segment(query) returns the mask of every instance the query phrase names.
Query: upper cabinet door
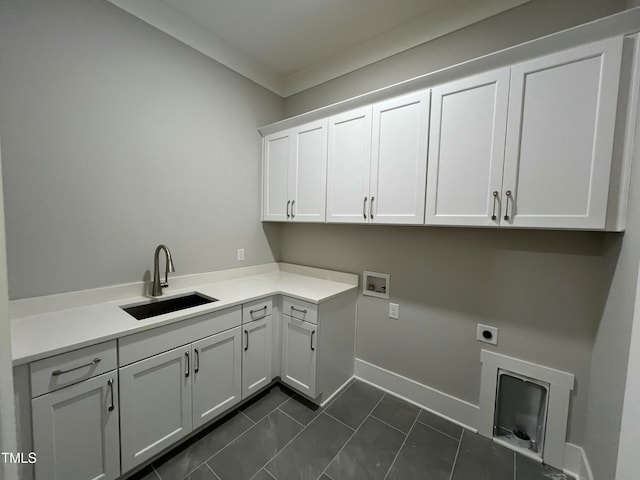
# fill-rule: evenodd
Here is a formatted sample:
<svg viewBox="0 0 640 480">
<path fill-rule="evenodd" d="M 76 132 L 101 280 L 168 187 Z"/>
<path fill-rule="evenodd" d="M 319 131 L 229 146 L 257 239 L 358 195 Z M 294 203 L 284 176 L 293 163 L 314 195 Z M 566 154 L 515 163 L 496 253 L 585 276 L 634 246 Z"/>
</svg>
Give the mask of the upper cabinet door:
<svg viewBox="0 0 640 480">
<path fill-rule="evenodd" d="M 289 159 L 291 154 L 292 144 L 289 131 L 285 131 L 266 136 L 263 140 L 263 220 L 268 221 L 287 221 L 291 199 L 288 195 Z"/>
<path fill-rule="evenodd" d="M 503 187 L 503 209 L 502 226 L 590 229 L 604 229 L 605 221 L 622 48 L 622 37 L 594 43 L 512 66 Z"/>
<path fill-rule="evenodd" d="M 429 161 L 427 179 L 426 224 L 439 225 L 483 226 L 498 226 L 500 221 L 500 203 L 504 156 L 504 148 L 509 88 L 509 68 L 503 68 L 443 85 L 432 89 L 431 129 L 429 144 Z"/>
<path fill-rule="evenodd" d="M 424 224 L 424 212 L 429 120 L 429 110 L 430 94 L 428 90 L 416 94 L 404 96 L 373 105 L 373 122 L 369 214 L 371 223 L 392 224 Z"/>
<path fill-rule="evenodd" d="M 291 216 L 290 220 L 298 222 L 325 222 L 327 150 L 327 118 L 295 129 L 292 136 L 294 144 L 294 152 L 290 161 L 289 176 L 289 197 L 292 201 L 290 212 Z"/>
<path fill-rule="evenodd" d="M 329 139 L 327 185 L 327 222 L 355 223 L 367 223 L 369 216 L 369 191 L 371 148 L 371 105 L 329 118 Z"/>
</svg>

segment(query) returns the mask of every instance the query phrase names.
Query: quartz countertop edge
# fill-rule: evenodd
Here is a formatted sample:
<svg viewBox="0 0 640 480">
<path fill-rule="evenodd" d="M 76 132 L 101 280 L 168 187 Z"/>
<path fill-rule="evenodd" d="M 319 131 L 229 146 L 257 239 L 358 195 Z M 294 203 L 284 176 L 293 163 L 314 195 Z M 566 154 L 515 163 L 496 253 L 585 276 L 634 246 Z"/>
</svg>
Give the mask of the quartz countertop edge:
<svg viewBox="0 0 640 480">
<path fill-rule="evenodd" d="M 211 283 L 180 288 L 165 288 L 163 298 L 183 295 L 196 291 L 206 296 L 216 298 L 215 302 L 138 321 L 119 307 L 147 302 L 151 299 L 145 295 L 129 296 L 115 300 L 15 318 L 11 320 L 13 367 L 48 357 L 144 331 L 150 329 L 247 303 L 269 296 L 284 295 L 311 303 L 318 304 L 357 289 L 357 275 L 341 274 L 337 277 L 350 283 L 319 278 L 317 269 L 309 269 L 310 277 L 303 274 L 305 266 L 297 266 L 294 273 L 284 268 L 263 274 L 253 275 Z"/>
</svg>

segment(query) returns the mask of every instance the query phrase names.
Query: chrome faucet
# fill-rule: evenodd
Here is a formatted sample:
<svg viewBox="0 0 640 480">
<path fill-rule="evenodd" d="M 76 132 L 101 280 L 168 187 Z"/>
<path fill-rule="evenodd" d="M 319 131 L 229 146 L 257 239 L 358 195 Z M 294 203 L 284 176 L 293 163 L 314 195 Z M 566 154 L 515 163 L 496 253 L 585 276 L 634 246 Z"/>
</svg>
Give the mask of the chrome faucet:
<svg viewBox="0 0 640 480">
<path fill-rule="evenodd" d="M 170 251 L 167 246 L 161 244 L 156 249 L 154 255 L 154 277 L 151 295 L 155 297 L 162 295 L 162 287 L 168 287 L 168 272 L 175 272 L 175 270 Z M 159 255 L 161 250 L 165 251 L 166 260 L 165 281 L 161 283 L 160 281 L 159 264 Z"/>
</svg>

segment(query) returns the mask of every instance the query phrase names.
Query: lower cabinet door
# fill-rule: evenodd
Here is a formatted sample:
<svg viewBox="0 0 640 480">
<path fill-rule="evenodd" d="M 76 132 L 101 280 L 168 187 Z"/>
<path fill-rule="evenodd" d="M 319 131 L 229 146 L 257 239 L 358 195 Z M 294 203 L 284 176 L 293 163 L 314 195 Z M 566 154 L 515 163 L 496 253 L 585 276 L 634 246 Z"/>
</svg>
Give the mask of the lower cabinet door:
<svg viewBox="0 0 640 480">
<path fill-rule="evenodd" d="M 118 376 L 115 370 L 68 387 L 41 396 L 32 400 L 34 450 L 38 459 L 35 465 L 35 479 L 40 480 L 111 480 L 120 477 L 118 426 Z"/>
<path fill-rule="evenodd" d="M 242 349 L 242 398 L 246 398 L 270 383 L 272 379 L 271 373 L 272 331 L 271 315 L 258 320 L 242 325 L 243 346 Z"/>
<path fill-rule="evenodd" d="M 287 315 L 282 315 L 282 371 L 281 380 L 294 389 L 313 399 L 318 395 L 316 381 L 316 363 L 318 343 L 317 325 L 293 318 Z"/>
<path fill-rule="evenodd" d="M 198 428 L 230 408 L 241 400 L 241 327 L 237 327 L 221 333 L 208 337 L 193 344 L 193 380 L 192 384 L 193 406 L 193 429 Z"/>
<path fill-rule="evenodd" d="M 192 431 L 191 380 L 192 357 L 190 344 L 132 364 L 120 369 L 120 386 L 122 471 L 126 472 L 155 455 Z"/>
</svg>

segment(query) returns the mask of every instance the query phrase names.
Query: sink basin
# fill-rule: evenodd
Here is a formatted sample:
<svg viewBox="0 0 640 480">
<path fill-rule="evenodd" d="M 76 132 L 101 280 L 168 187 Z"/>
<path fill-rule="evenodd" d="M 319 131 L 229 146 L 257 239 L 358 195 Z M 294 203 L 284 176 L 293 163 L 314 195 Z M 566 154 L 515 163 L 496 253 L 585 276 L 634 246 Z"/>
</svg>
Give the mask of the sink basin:
<svg viewBox="0 0 640 480">
<path fill-rule="evenodd" d="M 152 317 L 210 303 L 218 301 L 218 299 L 207 297 L 196 292 L 191 294 L 161 300 L 157 300 L 147 303 L 121 307 L 124 311 L 138 320 L 141 320 Z"/>
</svg>

